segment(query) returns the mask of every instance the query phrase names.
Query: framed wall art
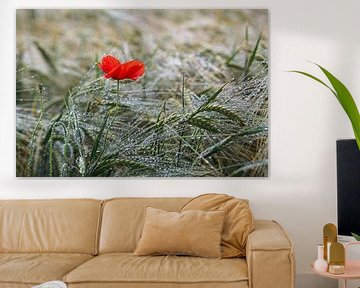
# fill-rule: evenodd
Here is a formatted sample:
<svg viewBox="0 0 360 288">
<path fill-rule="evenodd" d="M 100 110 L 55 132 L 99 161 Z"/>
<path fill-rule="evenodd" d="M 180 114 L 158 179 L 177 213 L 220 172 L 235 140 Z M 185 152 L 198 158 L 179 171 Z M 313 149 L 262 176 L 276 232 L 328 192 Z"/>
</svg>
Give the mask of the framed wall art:
<svg viewBox="0 0 360 288">
<path fill-rule="evenodd" d="M 263 177 L 268 176 L 268 51 L 269 47 L 268 10 L 247 10 L 238 9 L 224 10 L 43 10 L 19 9 L 16 16 L 17 31 L 16 46 L 16 176 L 21 177 Z"/>
</svg>

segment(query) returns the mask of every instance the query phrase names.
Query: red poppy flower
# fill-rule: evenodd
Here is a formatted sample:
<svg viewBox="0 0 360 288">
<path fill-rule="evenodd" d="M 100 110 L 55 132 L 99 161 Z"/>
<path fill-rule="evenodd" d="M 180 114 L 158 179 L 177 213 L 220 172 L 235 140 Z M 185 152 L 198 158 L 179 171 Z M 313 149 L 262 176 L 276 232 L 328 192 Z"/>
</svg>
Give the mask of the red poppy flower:
<svg viewBox="0 0 360 288">
<path fill-rule="evenodd" d="M 133 60 L 123 63 L 122 63 L 116 58 L 110 55 L 102 57 L 101 63 L 98 64 L 98 67 L 105 73 L 104 76 L 106 78 L 111 78 L 115 80 L 120 80 L 127 79 L 136 80 L 144 74 L 145 70 L 145 66 L 143 62 L 137 60 Z"/>
</svg>

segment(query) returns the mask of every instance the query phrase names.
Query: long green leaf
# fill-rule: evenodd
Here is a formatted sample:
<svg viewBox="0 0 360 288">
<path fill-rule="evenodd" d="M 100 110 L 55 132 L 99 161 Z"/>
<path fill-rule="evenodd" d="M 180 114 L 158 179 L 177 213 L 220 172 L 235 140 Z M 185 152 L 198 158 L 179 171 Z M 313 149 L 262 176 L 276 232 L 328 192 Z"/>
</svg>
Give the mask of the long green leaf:
<svg viewBox="0 0 360 288">
<path fill-rule="evenodd" d="M 59 114 L 59 115 L 55 117 L 55 118 L 52 122 L 47 132 L 46 133 L 45 137 L 43 141 L 43 145 L 46 145 L 48 143 L 50 136 L 52 133 L 53 127 L 54 129 L 55 124 L 59 122 L 63 115 L 63 112 L 62 112 L 60 113 Z"/>
<path fill-rule="evenodd" d="M 217 97 L 229 83 L 230 82 L 227 82 L 221 86 L 214 94 L 209 97 L 205 104 L 206 105 L 207 105 L 214 101 Z"/>
<path fill-rule="evenodd" d="M 226 62 L 227 66 L 228 64 L 232 64 L 231 63 L 239 52 L 240 52 L 240 49 L 235 49 L 227 59 Z"/>
<path fill-rule="evenodd" d="M 332 85 L 338 96 L 337 98 L 350 119 L 354 131 L 355 137 L 360 150 L 360 115 L 357 107 L 352 95 L 343 83 L 334 76 L 331 73 L 321 66 L 316 64 L 322 71 L 329 80 Z"/>
<path fill-rule="evenodd" d="M 57 72 L 57 68 L 52 58 L 48 52 L 36 41 L 33 42 L 35 46 L 38 50 L 47 64 L 56 75 Z"/>
<path fill-rule="evenodd" d="M 354 234 L 356 233 L 351 233 L 354 238 L 358 241 L 360 241 L 360 235 Z"/>
<path fill-rule="evenodd" d="M 214 145 L 201 152 L 201 153 L 198 158 L 205 158 L 210 156 L 218 152 L 223 150 L 224 148 L 225 147 L 233 143 L 237 139 L 235 138 L 246 136 L 262 133 L 267 132 L 267 127 L 265 126 L 259 126 L 252 128 L 243 130 L 240 132 L 231 135 L 214 144 Z"/>
<path fill-rule="evenodd" d="M 359 150 L 360 150 L 360 115 L 357 107 L 352 95 L 343 83 L 339 80 L 327 70 L 318 64 L 313 63 L 318 66 L 325 75 L 330 82 L 332 86 L 332 88 L 324 82 L 318 78 L 308 73 L 300 71 L 294 70 L 288 72 L 292 72 L 304 75 L 320 83 L 329 89 L 335 96 L 343 108 L 349 119 L 352 125 L 352 126 Z"/>
<path fill-rule="evenodd" d="M 255 59 L 256 54 L 259 46 L 262 35 L 262 34 L 261 32 L 258 38 L 254 48 L 248 62 L 247 63 L 245 71 L 245 75 L 247 75 L 249 72 L 250 68 L 252 64 Z"/>
<path fill-rule="evenodd" d="M 329 86 L 324 82 L 318 78 L 308 73 L 301 71 L 295 70 L 291 70 L 287 72 L 291 72 L 301 74 L 306 76 L 320 83 L 329 89 L 336 97 L 337 99 L 338 97 L 335 91 Z"/>
<path fill-rule="evenodd" d="M 98 153 L 98 150 L 101 138 L 102 138 L 109 116 L 107 113 L 106 115 L 103 122 L 99 132 L 98 133 L 92 148 L 90 159 L 90 163 L 95 160 L 96 157 Z"/>
<path fill-rule="evenodd" d="M 205 103 L 204 103 L 188 116 L 188 120 L 189 120 L 199 113 L 205 110 L 208 106 L 209 105 L 216 100 L 216 99 L 227 85 L 230 83 L 228 82 L 224 83 L 219 89 L 208 98 Z"/>
</svg>

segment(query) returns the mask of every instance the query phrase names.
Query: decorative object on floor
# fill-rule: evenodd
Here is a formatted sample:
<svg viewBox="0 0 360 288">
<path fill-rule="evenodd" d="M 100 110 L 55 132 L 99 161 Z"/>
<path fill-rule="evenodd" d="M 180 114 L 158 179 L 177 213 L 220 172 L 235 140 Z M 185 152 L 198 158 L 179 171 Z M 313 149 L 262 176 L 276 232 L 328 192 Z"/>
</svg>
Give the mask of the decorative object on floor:
<svg viewBox="0 0 360 288">
<path fill-rule="evenodd" d="M 330 252 L 330 248 L 332 243 L 337 242 L 337 237 L 338 233 L 337 232 L 337 228 L 335 224 L 329 223 L 323 226 L 323 242 L 324 254 L 324 258 L 329 264 L 330 262 L 329 263 L 330 256 L 329 258 Z"/>
<path fill-rule="evenodd" d="M 225 213 L 224 211 L 209 211 L 193 210 L 181 212 L 170 212 L 150 207 L 147 207 L 146 210 L 144 224 L 141 237 L 134 252 L 135 256 L 158 255 L 186 255 L 210 258 L 221 258 L 221 249 L 220 245 Z"/>
<path fill-rule="evenodd" d="M 192 199 L 182 207 L 181 211 L 196 210 L 219 211 L 224 211 L 226 212 L 224 225 L 221 242 L 223 258 L 244 257 L 246 253 L 246 244 L 248 235 L 254 230 L 254 218 L 247 200 L 236 199 L 235 197 L 223 194 L 204 194 Z"/>
<path fill-rule="evenodd" d="M 317 64 L 316 65 L 320 68 L 330 82 L 332 87 L 331 87 L 324 82 L 318 78 L 308 73 L 301 71 L 290 71 L 304 75 L 320 83 L 329 89 L 335 96 L 344 110 L 348 117 L 351 123 L 357 143 L 359 149 L 360 151 L 360 114 L 352 95 L 351 94 L 344 84 L 323 67 Z"/>
<path fill-rule="evenodd" d="M 16 175 L 22 177 L 268 177 L 268 11 L 263 9 L 165 10 L 158 9 L 108 10 L 29 10 L 19 9 L 17 13 L 17 49 L 16 100 L 17 108 Z"/>
<path fill-rule="evenodd" d="M 49 281 L 51 282 L 47 282 L 36 286 L 31 287 L 34 288 L 67 288 L 67 287 L 66 283 L 59 281 Z"/>
<path fill-rule="evenodd" d="M 318 257 L 314 264 L 314 269 L 321 272 L 326 272 L 328 268 L 328 264 L 326 260 L 324 260 L 324 246 L 323 244 L 319 244 L 318 247 Z"/>
</svg>

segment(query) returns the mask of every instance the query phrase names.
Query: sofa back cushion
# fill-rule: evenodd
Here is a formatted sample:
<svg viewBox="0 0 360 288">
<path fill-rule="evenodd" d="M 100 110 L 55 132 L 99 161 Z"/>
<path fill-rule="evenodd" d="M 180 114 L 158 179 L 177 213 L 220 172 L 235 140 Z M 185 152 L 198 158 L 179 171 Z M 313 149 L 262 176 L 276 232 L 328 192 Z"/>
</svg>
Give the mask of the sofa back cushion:
<svg viewBox="0 0 360 288">
<path fill-rule="evenodd" d="M 222 210 L 226 212 L 221 242 L 222 250 L 222 258 L 242 257 L 246 257 L 246 248 L 247 238 L 254 228 L 254 218 L 250 208 L 248 200 L 237 199 L 232 196 L 224 194 L 203 194 L 189 201 L 181 210 L 182 211 L 194 210 L 217 211 Z"/>
<path fill-rule="evenodd" d="M 144 226 L 141 237 L 134 252 L 135 256 L 160 255 L 186 255 L 203 257 L 208 258 L 221 258 L 222 253 L 220 245 L 221 241 L 221 235 L 223 227 L 225 215 L 225 211 L 211 211 L 191 210 L 183 212 L 170 212 L 150 207 L 146 207 L 146 212 Z"/>
<path fill-rule="evenodd" d="M 65 200 L 0 200 L 0 252 L 24 252 L 28 253 L 49 252 L 97 254 L 97 241 L 101 212 L 102 201 L 87 199 L 67 199 Z"/>
<path fill-rule="evenodd" d="M 148 206 L 169 211 L 179 211 L 183 205 L 189 201 L 189 198 L 118 198 L 108 200 L 104 202 L 99 248 L 99 253 L 133 252 L 141 236 L 144 222 L 145 210 Z"/>
</svg>

